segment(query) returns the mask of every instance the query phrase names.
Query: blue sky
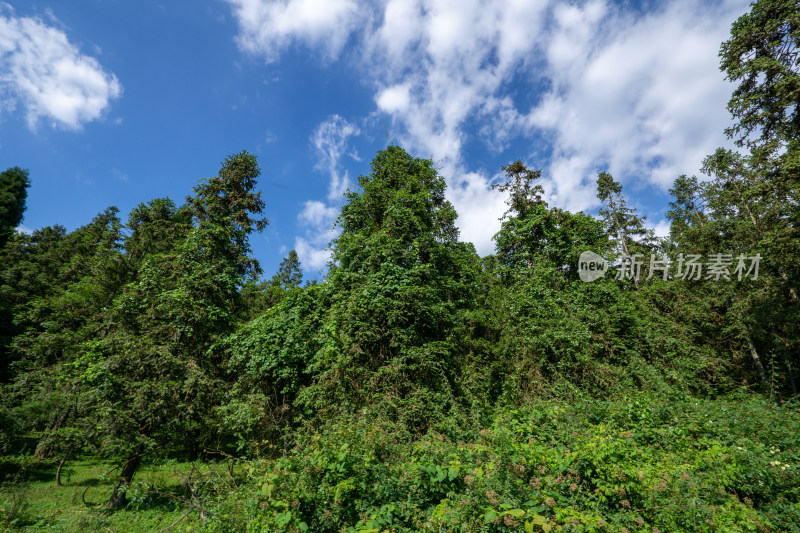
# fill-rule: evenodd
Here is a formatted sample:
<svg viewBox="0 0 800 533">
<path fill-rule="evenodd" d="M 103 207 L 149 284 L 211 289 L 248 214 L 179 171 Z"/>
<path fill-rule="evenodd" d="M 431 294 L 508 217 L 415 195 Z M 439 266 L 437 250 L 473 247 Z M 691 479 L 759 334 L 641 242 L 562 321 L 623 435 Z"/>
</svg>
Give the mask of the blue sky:
<svg viewBox="0 0 800 533">
<path fill-rule="evenodd" d="M 669 187 L 678 174 L 698 174 L 701 160 L 719 146 L 730 146 L 722 131 L 731 122 L 725 107 L 732 88 L 718 68 L 718 51 L 734 20 L 748 9 L 747 1 L 676 0 L 664 2 L 525 0 L 490 2 L 471 0 L 234 0 L 135 2 L 116 0 L 0 1 L 0 170 L 17 165 L 30 170 L 32 182 L 21 232 L 58 223 L 72 230 L 113 204 L 125 215 L 138 203 L 167 195 L 179 204 L 201 178 L 214 175 L 225 156 L 245 149 L 256 155 L 263 170 L 260 185 L 271 225 L 252 239 L 254 253 L 269 276 L 292 247 L 297 249 L 308 278 L 324 269 L 327 245 L 344 190 L 369 170 L 370 159 L 391 140 L 418 156 L 433 159 L 448 184 L 448 197 L 458 210 L 461 235 L 486 255 L 505 209 L 502 196 L 488 189 L 503 165 L 519 158 L 542 172 L 549 203 L 575 211 L 597 212 L 594 183 L 598 171 L 607 170 L 623 183 L 626 196 L 662 234 Z"/>
</svg>

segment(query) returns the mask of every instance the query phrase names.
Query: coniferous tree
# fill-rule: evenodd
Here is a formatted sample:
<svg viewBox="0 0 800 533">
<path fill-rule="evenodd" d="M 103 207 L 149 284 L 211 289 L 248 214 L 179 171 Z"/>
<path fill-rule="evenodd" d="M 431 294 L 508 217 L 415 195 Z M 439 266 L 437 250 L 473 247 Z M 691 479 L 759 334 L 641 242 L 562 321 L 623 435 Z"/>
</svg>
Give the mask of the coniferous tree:
<svg viewBox="0 0 800 533">
<path fill-rule="evenodd" d="M 640 217 L 633 208 L 628 207 L 622 192 L 622 185 L 613 179 L 611 175 L 602 171 L 598 176 L 597 185 L 598 192 L 597 197 L 602 201 L 602 206 L 599 212 L 609 233 L 616 244 L 618 253 L 628 256 L 638 253 L 650 253 L 655 247 L 655 238 L 653 232 L 644 225 L 645 217 Z"/>
<path fill-rule="evenodd" d="M 298 256 L 295 250 L 291 250 L 286 258 L 282 260 L 279 266 L 278 272 L 274 275 L 270 281 L 270 285 L 280 288 L 284 290 L 289 290 L 299 286 L 302 281 L 303 275 Z"/>
<path fill-rule="evenodd" d="M 109 503 L 117 508 L 125 503 L 125 491 L 145 454 L 157 446 L 181 442 L 192 455 L 216 432 L 213 406 L 219 404 L 223 394 L 224 362 L 219 354 L 207 351 L 214 343 L 232 332 L 240 305 L 238 292 L 247 275 L 260 271 L 257 263 L 249 254 L 248 234 L 267 225 L 265 219 L 255 218 L 265 205 L 254 189 L 259 170 L 254 156 L 244 152 L 226 158 L 218 175 L 199 184 L 188 201 L 196 226 L 181 230 L 184 217 L 169 201 L 155 201 L 135 209 L 130 222 L 133 230 L 129 250 L 140 263 L 134 281 L 128 284 L 102 317 L 107 334 L 85 344 L 81 357 L 71 367 L 66 379 L 76 387 L 80 405 L 88 406 L 83 418 L 97 421 L 87 440 L 92 440 L 106 454 L 123 458 L 121 471 Z"/>
<path fill-rule="evenodd" d="M 641 267 L 641 261 L 656 250 L 658 241 L 655 236 L 654 231 L 645 226 L 646 217 L 638 215 L 635 209 L 628 207 L 622 192 L 622 185 L 606 172 L 600 172 L 597 181 L 597 197 L 602 201 L 602 206 L 599 211 L 607 231 L 615 244 L 618 261 L 616 265 L 619 274 L 626 278 L 631 278 L 635 286 L 639 287 Z"/>
<path fill-rule="evenodd" d="M 29 171 L 13 166 L 0 174 L 0 247 L 3 247 L 23 218 L 27 196 L 27 190 L 30 185 Z"/>
</svg>

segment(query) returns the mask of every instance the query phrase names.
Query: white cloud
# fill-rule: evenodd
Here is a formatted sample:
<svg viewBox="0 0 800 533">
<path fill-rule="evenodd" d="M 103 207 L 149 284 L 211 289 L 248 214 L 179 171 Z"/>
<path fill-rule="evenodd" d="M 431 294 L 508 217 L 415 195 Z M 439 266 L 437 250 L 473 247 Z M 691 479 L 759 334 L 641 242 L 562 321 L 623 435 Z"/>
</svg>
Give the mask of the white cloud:
<svg viewBox="0 0 800 533">
<path fill-rule="evenodd" d="M 337 208 L 329 206 L 319 201 L 307 201 L 298 216 L 298 220 L 305 229 L 305 236 L 295 238 L 295 245 L 301 264 L 315 270 L 324 268 L 330 258 L 329 242 L 338 235 L 338 231 L 332 227 L 339 211 Z"/>
<path fill-rule="evenodd" d="M 246 51 L 263 55 L 266 61 L 271 62 L 278 59 L 280 52 L 296 40 L 321 50 L 329 58 L 335 58 L 346 43 L 348 37 L 364 14 L 364 9 L 354 0 L 283 0 L 266 2 L 262 0 L 227 0 L 233 7 L 241 30 L 238 39 L 239 46 Z"/>
<path fill-rule="evenodd" d="M 322 269 L 330 259 L 329 242 L 339 234 L 333 227 L 344 197 L 344 193 L 350 185 L 349 176 L 346 170 L 342 170 L 341 159 L 346 155 L 354 159 L 360 160 L 354 150 L 349 148 L 348 138 L 361 134 L 359 128 L 338 115 L 333 115 L 321 123 L 314 131 L 311 138 L 318 160 L 315 168 L 328 172 L 329 186 L 327 202 L 315 200 L 306 201 L 297 219 L 305 231 L 305 236 L 296 238 L 295 247 L 302 263 L 313 269 Z"/>
<path fill-rule="evenodd" d="M 347 141 L 349 137 L 360 134 L 359 129 L 338 115 L 333 115 L 319 125 L 315 130 L 311 139 L 317 153 L 318 161 L 316 168 L 326 170 L 329 174 L 330 180 L 328 198 L 333 201 L 340 200 L 350 183 L 347 171 L 342 172 L 340 165 L 340 160 L 347 151 Z"/>
<path fill-rule="evenodd" d="M 0 111 L 14 110 L 18 105 L 24 108 L 29 127 L 33 130 L 41 119 L 48 119 L 54 127 L 76 130 L 86 123 L 98 119 L 107 108 L 112 100 L 120 96 L 122 89 L 120 83 L 114 75 L 105 71 L 95 58 L 81 54 L 77 47 L 70 43 L 63 31 L 48 25 L 39 19 L 24 17 L 15 17 L 9 9 L 9 15 L 0 14 Z"/>
<path fill-rule="evenodd" d="M 530 130 L 546 129 L 553 135 L 554 150 L 548 174 L 555 203 L 574 209 L 586 209 L 594 204 L 589 194 L 598 170 L 607 169 L 624 183 L 634 181 L 652 184 L 664 189 L 681 173 L 698 169 L 703 157 L 725 142 L 723 130 L 729 121 L 725 105 L 732 89 L 719 73 L 717 50 L 728 33 L 731 22 L 746 9 L 746 2 L 734 1 L 710 6 L 694 0 L 675 0 L 656 12 L 635 19 L 631 14 L 602 10 L 597 1 L 581 6 L 557 7 L 554 11 L 556 23 L 547 46 L 548 75 L 553 87 L 526 117 Z"/>
<path fill-rule="evenodd" d="M 299 221 L 314 227 L 330 226 L 338 213 L 338 209 L 327 206 L 323 203 L 318 201 L 308 201 L 304 203 L 304 208 L 298 216 Z"/>
<path fill-rule="evenodd" d="M 654 231 L 656 236 L 660 238 L 667 238 L 670 234 L 671 224 L 667 219 L 662 219 L 654 225 L 651 225 Z"/>
<path fill-rule="evenodd" d="M 381 111 L 392 114 L 405 111 L 408 107 L 410 103 L 409 84 L 402 84 L 389 87 L 379 92 L 376 98 L 376 103 Z"/>
<path fill-rule="evenodd" d="M 303 237 L 297 237 L 295 240 L 295 248 L 302 266 L 317 271 L 324 269 L 331 257 L 331 251 L 326 247 L 322 246 L 313 239 L 309 240 Z"/>
<path fill-rule="evenodd" d="M 598 170 L 608 170 L 624 184 L 656 186 L 664 189 L 678 174 L 696 171 L 703 157 L 726 143 L 723 132 L 729 121 L 725 105 L 732 91 L 719 71 L 717 52 L 733 21 L 747 10 L 747 0 L 672 0 L 656 3 L 649 13 L 635 13 L 609 0 L 566 1 L 562 0 L 385 0 L 379 4 L 358 0 L 333 2 L 306 25 L 284 21 L 285 12 L 305 13 L 306 0 L 228 0 L 237 7 L 242 48 L 272 61 L 293 41 L 317 46 L 326 60 L 344 56 L 359 69 L 358 77 L 374 91 L 375 114 L 391 117 L 392 136 L 410 151 L 441 162 L 441 172 L 448 180 L 448 196 L 458 211 L 462 238 L 474 242 L 481 254 L 492 251 L 491 235 L 500 228 L 497 219 L 504 210 L 502 195 L 488 191 L 492 170 L 474 169 L 464 150 L 465 142 L 479 140 L 493 153 L 504 154 L 513 141 L 528 140 L 547 146 L 508 156 L 508 161 L 525 157 L 535 168 L 543 166 L 549 202 L 574 211 L 596 207 L 595 180 Z M 342 47 L 350 39 L 356 46 Z"/>
</svg>

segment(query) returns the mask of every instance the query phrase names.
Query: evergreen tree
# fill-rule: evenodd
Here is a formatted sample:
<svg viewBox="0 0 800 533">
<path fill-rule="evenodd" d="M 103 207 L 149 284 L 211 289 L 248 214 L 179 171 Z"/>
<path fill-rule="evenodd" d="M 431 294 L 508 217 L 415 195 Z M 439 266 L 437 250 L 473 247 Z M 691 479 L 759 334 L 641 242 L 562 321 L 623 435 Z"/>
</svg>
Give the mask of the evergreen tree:
<svg viewBox="0 0 800 533">
<path fill-rule="evenodd" d="M 800 12 L 796 0 L 757 0 L 751 4 L 750 11 L 738 19 L 732 26 L 731 38 L 723 43 L 720 51 L 721 63 L 720 67 L 726 74 L 726 79 L 738 84 L 728 104 L 728 108 L 736 122 L 726 132 L 738 145 L 774 152 L 791 145 L 790 151 L 796 151 L 800 142 L 800 65 L 797 58 L 800 53 Z"/>
<path fill-rule="evenodd" d="M 104 324 L 109 333 L 85 345 L 82 356 L 72 365 L 68 378 L 79 391 L 81 405 L 89 406 L 84 418 L 98 421 L 91 436 L 103 453 L 123 458 L 121 474 L 109 502 L 114 507 L 125 505 L 125 493 L 144 455 L 157 446 L 180 442 L 194 455 L 219 427 L 213 416 L 224 394 L 224 359 L 209 347 L 232 332 L 240 305 L 239 291 L 247 275 L 259 271 L 258 263 L 249 256 L 248 234 L 267 225 L 266 219 L 254 218 L 264 207 L 259 193 L 253 191 L 260 171 L 254 156 L 244 152 L 226 158 L 218 175 L 199 184 L 188 202 L 197 224 L 185 233 L 180 224 L 182 216 L 169 201 L 155 201 L 135 209 L 130 224 L 133 230 L 129 251 L 137 257 L 144 254 L 134 282 L 128 284 L 105 315 Z M 174 241 L 164 240 L 165 235 L 173 236 Z"/>
<path fill-rule="evenodd" d="M 30 185 L 29 171 L 13 166 L 0 174 L 0 248 L 4 246 L 22 220 L 25 209 L 27 190 Z"/>
<path fill-rule="evenodd" d="M 298 256 L 295 250 L 291 250 L 286 258 L 282 260 L 279 266 L 278 272 L 274 275 L 270 281 L 270 286 L 278 287 L 284 290 L 289 290 L 299 286 L 302 281 L 303 275 Z"/>
<path fill-rule="evenodd" d="M 655 238 L 653 232 L 644 225 L 645 217 L 640 217 L 633 208 L 628 207 L 622 192 L 622 185 L 613 179 L 611 175 L 602 171 L 598 176 L 597 187 L 598 191 L 597 196 L 602 202 L 602 206 L 599 212 L 608 232 L 616 243 L 618 253 L 628 256 L 637 253 L 643 253 L 653 251 L 655 244 Z"/>
</svg>

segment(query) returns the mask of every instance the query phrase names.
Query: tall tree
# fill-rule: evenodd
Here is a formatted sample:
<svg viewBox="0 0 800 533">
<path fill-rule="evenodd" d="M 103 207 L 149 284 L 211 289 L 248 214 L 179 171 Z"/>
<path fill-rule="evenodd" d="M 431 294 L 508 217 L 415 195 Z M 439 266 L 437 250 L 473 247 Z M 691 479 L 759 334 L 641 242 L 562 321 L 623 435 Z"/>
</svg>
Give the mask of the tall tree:
<svg viewBox="0 0 800 533">
<path fill-rule="evenodd" d="M 208 179 L 193 189 L 194 196 L 187 197 L 187 202 L 200 226 L 219 225 L 229 227 L 231 241 L 225 245 L 227 259 L 236 269 L 241 276 L 249 275 L 256 278 L 261 273 L 261 267 L 255 259 L 249 256 L 248 236 L 254 231 L 261 232 L 270 222 L 265 218 L 252 218 L 252 214 L 261 214 L 265 206 L 260 192 L 255 192 L 258 177 L 261 172 L 255 156 L 244 151 L 226 158 L 217 176 Z"/>
<path fill-rule="evenodd" d="M 298 256 L 295 250 L 291 250 L 286 258 L 281 261 L 278 272 L 271 278 L 270 285 L 278 287 L 284 290 L 288 290 L 299 286 L 303 279 L 303 275 Z"/>
<path fill-rule="evenodd" d="M 506 202 L 509 208 L 502 218 L 506 218 L 510 214 L 519 218 L 525 218 L 529 210 L 536 206 L 545 204 L 542 198 L 544 191 L 541 185 L 536 183 L 541 177 L 541 170 L 535 171 L 529 169 L 520 159 L 500 168 L 506 173 L 507 182 L 499 184 L 493 184 L 491 188 L 503 192 L 508 192 L 509 196 Z"/>
<path fill-rule="evenodd" d="M 27 195 L 27 190 L 30 185 L 29 172 L 19 167 L 12 167 L 0 174 L 0 247 L 4 246 L 23 218 Z"/>
<path fill-rule="evenodd" d="M 332 307 L 323 329 L 328 334 L 324 346 L 315 356 L 316 383 L 301 393 L 302 401 L 316 410 L 370 408 L 379 409 L 400 420 L 412 430 L 424 430 L 451 407 L 466 387 L 455 379 L 468 360 L 456 335 L 459 311 L 474 305 L 477 257 L 472 246 L 459 242 L 455 210 L 445 198 L 445 183 L 430 161 L 413 157 L 399 147 L 391 146 L 375 155 L 369 175 L 359 177 L 359 190 L 348 191 L 338 222 L 343 231 L 333 244 L 332 264 L 326 285 Z"/>
<path fill-rule="evenodd" d="M 205 180 L 194 188 L 195 195 L 187 199 L 196 223 L 183 238 L 181 229 L 173 224 L 182 217 L 168 201 L 157 201 L 134 210 L 130 250 L 145 253 L 134 281 L 128 284 L 106 313 L 104 321 L 109 333 L 86 348 L 82 357 L 72 367 L 71 379 L 92 411 L 85 418 L 97 420 L 96 428 L 103 428 L 93 436 L 105 453 L 123 458 L 120 475 L 109 502 L 115 508 L 126 504 L 125 492 L 144 456 L 158 446 L 181 443 L 193 454 L 217 431 L 214 406 L 221 402 L 224 394 L 222 354 L 208 350 L 213 344 L 230 334 L 237 321 L 239 290 L 247 276 L 259 271 L 258 263 L 249 255 L 249 234 L 267 225 L 266 219 L 258 218 L 265 203 L 254 189 L 260 170 L 253 155 L 243 152 L 227 157 L 216 177 Z M 172 244 L 163 240 L 165 227 L 178 240 Z"/>
<path fill-rule="evenodd" d="M 774 151 L 791 144 L 796 147 L 800 139 L 800 61 L 800 8 L 796 0 L 757 0 L 751 4 L 750 11 L 738 19 L 732 26 L 731 38 L 723 43 L 720 50 L 721 68 L 726 74 L 727 79 L 738 84 L 728 104 L 728 108 L 736 123 L 725 131 L 741 146 L 759 147 Z"/>
<path fill-rule="evenodd" d="M 597 181 L 597 197 L 602 201 L 602 206 L 599 211 L 608 232 L 616 243 L 617 252 L 625 256 L 649 253 L 655 249 L 656 239 L 653 231 L 645 226 L 645 217 L 640 217 L 633 208 L 628 207 L 622 192 L 622 185 L 606 172 L 600 172 Z"/>
</svg>

